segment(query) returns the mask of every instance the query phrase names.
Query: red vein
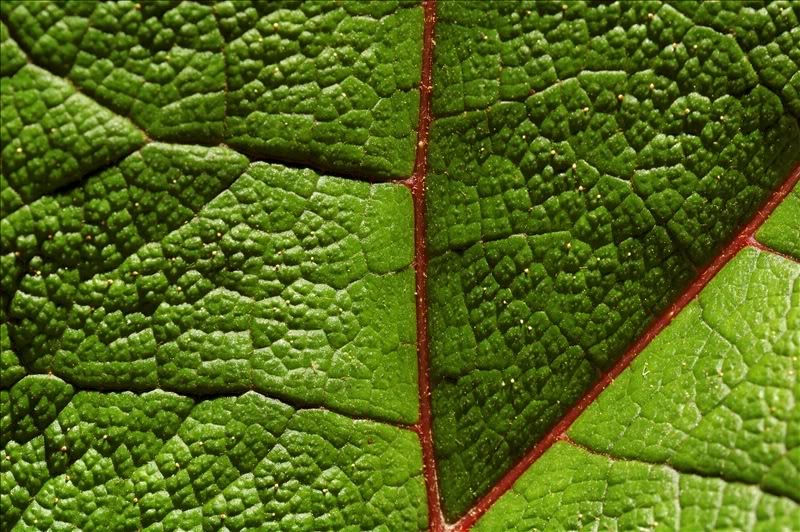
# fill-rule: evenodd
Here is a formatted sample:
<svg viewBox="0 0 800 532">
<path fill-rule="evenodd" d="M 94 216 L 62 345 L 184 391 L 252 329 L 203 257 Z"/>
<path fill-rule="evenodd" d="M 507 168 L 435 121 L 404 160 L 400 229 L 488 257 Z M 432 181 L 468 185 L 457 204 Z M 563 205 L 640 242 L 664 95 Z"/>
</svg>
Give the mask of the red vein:
<svg viewBox="0 0 800 532">
<path fill-rule="evenodd" d="M 445 522 L 441 507 L 433 446 L 430 395 L 428 334 L 427 311 L 427 266 L 428 260 L 425 237 L 425 179 L 428 168 L 428 137 L 431 120 L 431 103 L 434 30 L 436 20 L 435 7 L 435 0 L 422 0 L 424 19 L 417 150 L 413 176 L 403 183 L 410 188 L 413 198 L 415 219 L 415 257 L 414 266 L 416 274 L 416 300 L 419 406 L 419 420 L 413 427 L 419 437 L 421 444 L 429 514 L 429 529 L 435 532 L 445 531 Z"/>
<path fill-rule="evenodd" d="M 800 258 L 783 253 L 768 246 L 756 240 L 755 235 L 752 235 L 747 243 L 748 246 L 758 249 L 761 251 L 777 255 L 787 260 L 795 262 L 800 264 Z"/>
<path fill-rule="evenodd" d="M 740 230 L 714 260 L 699 272 L 698 276 L 685 290 L 676 301 L 654 320 L 643 334 L 625 353 L 565 415 L 562 419 L 497 482 L 490 491 L 475 504 L 472 509 L 450 529 L 454 531 L 468 531 L 482 515 L 486 513 L 500 497 L 508 491 L 522 474 L 557 441 L 565 439 L 567 430 L 580 415 L 631 363 L 688 303 L 692 301 L 717 273 L 744 247 L 751 246 L 774 253 L 776 252 L 757 242 L 754 237 L 755 233 L 768 217 L 800 180 L 800 164 L 796 164 L 786 180 L 769 198 L 766 202 Z"/>
</svg>

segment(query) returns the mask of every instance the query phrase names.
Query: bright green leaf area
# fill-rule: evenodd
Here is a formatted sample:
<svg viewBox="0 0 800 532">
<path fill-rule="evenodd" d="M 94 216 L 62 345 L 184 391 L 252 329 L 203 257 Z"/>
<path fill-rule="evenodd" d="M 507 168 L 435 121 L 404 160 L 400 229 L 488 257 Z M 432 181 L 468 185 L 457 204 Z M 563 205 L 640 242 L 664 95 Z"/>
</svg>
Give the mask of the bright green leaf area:
<svg viewBox="0 0 800 532">
<path fill-rule="evenodd" d="M 410 175 L 415 153 L 422 19 L 420 6 L 395 3 L 177 3 L 3 2 L 0 35 L 2 125 L 0 199 L 0 530 L 68 528 L 114 530 L 240 529 L 281 530 L 418 530 L 428 523 L 419 439 L 410 429 L 385 423 L 414 424 L 419 410 L 413 258 L 413 207 L 408 187 L 327 176 L 327 171 L 378 180 Z M 297 160 L 324 172 L 253 161 L 260 158 Z"/>
<path fill-rule="evenodd" d="M 67 527 L 88 530 L 326 530 L 404 530 L 425 528 L 427 518 L 419 443 L 413 432 L 370 421 L 353 420 L 328 411 L 295 409 L 252 391 L 238 397 L 223 397 L 199 401 L 159 390 L 146 393 L 79 391 L 55 377 L 27 376 L 8 390 L 1 390 L 2 456 L 0 463 L 2 530 L 44 530 Z"/>
<path fill-rule="evenodd" d="M 794 501 L 764 493 L 757 487 L 679 472 L 668 466 L 650 464 L 634 460 L 620 460 L 593 453 L 560 441 L 555 444 L 473 528 L 477 532 L 592 530 L 755 530 L 759 531 L 794 530 L 800 522 L 800 510 Z"/>
<path fill-rule="evenodd" d="M 482 519 L 475 530 L 643 529 L 686 530 L 796 530 L 800 525 L 800 420 L 798 376 L 800 369 L 800 263 L 749 248 L 742 250 L 577 420 L 568 432 L 569 441 L 558 443 L 544 454 Z"/>
<path fill-rule="evenodd" d="M 775 210 L 757 232 L 756 236 L 757 240 L 775 250 L 795 257 L 800 259 L 800 185 L 796 185 L 793 189 Z"/>
<path fill-rule="evenodd" d="M 10 294 L 11 342 L 17 357 L 31 373 L 51 372 L 77 386 L 98 389 L 167 390 L 195 394 L 256 391 L 350 413 L 408 422 L 416 421 L 418 406 L 415 337 L 412 211 L 409 189 L 395 185 L 372 185 L 264 163 L 251 163 L 229 149 L 150 144 L 113 168 L 92 177 L 70 192 L 48 196 L 24 207 L 1 221 L 4 254 L 3 291 Z"/>
<path fill-rule="evenodd" d="M 434 436 L 445 515 L 455 520 L 548 430 L 672 299 L 777 186 L 800 155 L 798 84 L 800 13 L 786 1 L 750 4 L 641 1 L 592 4 L 580 2 L 443 2 L 438 3 L 427 201 L 431 366 Z"/>
<path fill-rule="evenodd" d="M 418 113 L 423 10 L 415 3 L 391 1 L 369 2 L 236 1 L 211 2 L 43 2 L 7 1 L 2 3 L 3 39 L 10 33 L 35 63 L 68 80 L 83 93 L 122 116 L 127 116 L 153 139 L 208 144 L 224 141 L 249 155 L 290 160 L 376 179 L 410 176 L 414 162 Z M 3 52 L 3 70 L 14 68 L 5 58 L 14 52 Z"/>
<path fill-rule="evenodd" d="M 131 122 L 110 112 L 89 98 L 77 92 L 69 83 L 33 65 L 21 67 L 11 78 L 3 77 L 0 95 L 2 99 L 0 152 L 3 162 L 0 190 L 3 217 L 27 203 L 105 165 L 117 161 L 143 144 L 144 136 Z"/>
</svg>

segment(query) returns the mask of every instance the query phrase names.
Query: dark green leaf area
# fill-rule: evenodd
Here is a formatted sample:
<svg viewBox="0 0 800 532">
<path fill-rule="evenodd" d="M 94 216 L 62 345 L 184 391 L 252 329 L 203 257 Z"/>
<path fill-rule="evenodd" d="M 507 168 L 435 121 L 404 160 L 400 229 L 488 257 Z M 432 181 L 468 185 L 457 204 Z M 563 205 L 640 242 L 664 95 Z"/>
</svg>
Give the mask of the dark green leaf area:
<svg viewBox="0 0 800 532">
<path fill-rule="evenodd" d="M 507 2 L 492 4 L 445 1 L 439 4 L 434 69 L 434 90 L 426 214 L 430 255 L 429 288 L 434 430 L 445 514 L 456 519 L 562 416 L 566 410 L 672 300 L 766 198 L 800 157 L 800 140 L 792 85 L 797 73 L 797 11 L 783 1 L 761 6 L 658 2 L 617 2 L 610 4 Z"/>
</svg>

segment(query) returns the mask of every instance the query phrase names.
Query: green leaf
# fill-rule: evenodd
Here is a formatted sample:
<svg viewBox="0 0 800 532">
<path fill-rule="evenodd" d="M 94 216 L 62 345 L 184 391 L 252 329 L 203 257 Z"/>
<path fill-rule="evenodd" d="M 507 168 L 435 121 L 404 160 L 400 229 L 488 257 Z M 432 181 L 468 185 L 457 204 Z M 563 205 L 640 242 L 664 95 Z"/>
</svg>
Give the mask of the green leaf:
<svg viewBox="0 0 800 532">
<path fill-rule="evenodd" d="M 427 512 L 420 442 L 409 426 L 419 418 L 414 282 L 413 211 L 409 189 L 399 184 L 374 184 L 253 159 L 294 160 L 335 173 L 355 174 L 377 180 L 410 176 L 415 156 L 422 21 L 420 6 L 394 3 L 361 4 L 111 3 L 2 3 L 2 130 L 0 328 L 1 485 L 2 530 L 67 526 L 88 529 L 210 529 L 425 529 Z M 306 132 L 278 123 L 311 120 L 315 128 Z"/>
<path fill-rule="evenodd" d="M 567 441 L 555 444 L 517 482 L 479 522 L 475 530 L 581 529 L 585 527 L 664 529 L 795 529 L 800 523 L 800 485 L 798 480 L 800 415 L 796 407 L 798 359 L 800 340 L 800 264 L 780 257 L 748 248 L 739 253 L 586 411 L 570 428 Z"/>
<path fill-rule="evenodd" d="M 33 65 L 26 65 L 9 78 L 4 78 L 2 86 L 2 141 L 0 147 L 3 159 L 2 216 L 6 216 L 15 209 L 63 186 L 74 182 L 83 176 L 130 153 L 143 143 L 145 137 L 129 121 L 115 115 L 75 90 L 69 83 Z"/>
<path fill-rule="evenodd" d="M 10 36 L 7 28 L 4 23 L 0 23 L 0 75 L 4 77 L 13 75 L 18 70 L 25 65 L 27 61 L 24 53 Z"/>
<path fill-rule="evenodd" d="M 408 177 L 413 168 L 418 114 L 422 17 L 420 7 L 404 2 L 253 2 L 236 0 L 207 4 L 196 2 L 162 2 L 62 3 L 10 1 L 3 4 L 2 15 L 35 62 L 70 80 L 80 90 L 117 113 L 126 116 L 157 140 L 197 143 L 229 142 L 231 146 L 255 157 L 290 160 L 377 179 Z"/>
<path fill-rule="evenodd" d="M 387 527 L 393 529 L 424 526 L 426 517 L 419 445 L 413 432 L 369 421 L 355 421 L 325 410 L 298 410 L 254 392 L 198 401 L 159 390 L 142 394 L 107 392 L 77 392 L 58 378 L 29 376 L 4 393 L 16 424 L 3 430 L 7 443 L 1 473 L 4 486 L 14 486 L 3 498 L 4 521 L 19 528 L 46 529 L 65 522 L 79 528 L 126 530 L 156 526 L 172 529 L 217 528 L 274 530 L 320 528 L 334 529 Z M 55 401 L 49 409 L 27 406 L 32 393 Z"/>
<path fill-rule="evenodd" d="M 800 419 L 797 414 L 800 206 L 797 179 L 800 156 L 800 10 L 788 0 L 753 2 L 633 1 L 583 2 L 424 0 L 218 0 L 89 2 L 10 0 L 0 3 L 0 519 L 0 529 L 245 530 L 467 530 L 641 528 L 800 529 Z"/>
<path fill-rule="evenodd" d="M 326 167 L 373 178 L 409 176 L 413 168 L 418 116 L 422 11 L 414 4 L 395 2 L 305 2 L 291 9 L 289 3 L 223 2 L 216 7 L 227 41 L 226 56 L 228 76 L 226 124 L 231 145 L 248 153 L 304 162 L 317 162 Z M 243 27 L 241 19 L 250 19 Z"/>
<path fill-rule="evenodd" d="M 747 59 L 794 38 L 796 13 L 779 1 L 760 11 L 753 30 L 740 34 L 728 30 L 751 16 L 744 6 L 721 7 L 724 31 L 704 6 L 655 2 L 618 2 L 611 4 L 441 2 L 438 7 L 427 202 L 432 407 L 439 481 L 445 517 L 456 520 L 565 414 L 568 410 L 713 257 L 785 177 L 800 154 L 800 130 L 777 73 L 771 70 L 778 62 Z M 796 53 L 790 69 L 797 72 Z"/>
<path fill-rule="evenodd" d="M 621 460 L 591 452 L 560 441 L 541 458 L 475 527 L 476 531 L 544 530 L 548 529 L 589 530 L 598 527 L 602 529 L 687 530 L 725 529 L 742 530 L 790 530 L 796 527 L 800 514 L 796 503 L 765 493 L 756 487 L 680 472 L 668 466 L 651 464 L 636 460 Z"/>
<path fill-rule="evenodd" d="M 89 389 L 163 389 L 186 393 L 228 393 L 255 390 L 306 403 L 332 407 L 348 413 L 408 422 L 416 421 L 417 407 L 412 251 L 410 195 L 405 187 L 361 183 L 263 163 L 248 164 L 245 158 L 229 149 L 150 144 L 116 166 L 88 179 L 83 187 L 36 201 L 4 220 L 4 249 L 21 259 L 30 257 L 29 272 L 20 269 L 8 315 L 14 320 L 14 350 L 31 371 L 52 373 Z"/>
<path fill-rule="evenodd" d="M 800 220 L 800 185 L 795 185 L 793 190 L 758 231 L 756 237 L 758 241 L 780 252 L 800 258 Z"/>
</svg>

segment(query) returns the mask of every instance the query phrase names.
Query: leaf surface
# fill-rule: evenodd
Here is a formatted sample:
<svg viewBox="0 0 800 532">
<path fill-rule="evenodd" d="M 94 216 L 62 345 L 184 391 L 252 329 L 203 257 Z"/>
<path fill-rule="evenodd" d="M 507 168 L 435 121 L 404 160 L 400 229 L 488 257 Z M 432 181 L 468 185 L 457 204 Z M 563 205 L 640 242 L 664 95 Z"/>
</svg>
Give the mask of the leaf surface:
<svg viewBox="0 0 800 532">
<path fill-rule="evenodd" d="M 127 117 L 157 140 L 210 144 L 224 141 L 253 156 L 285 159 L 380 179 L 409 176 L 413 165 L 416 135 L 422 18 L 420 7 L 408 2 L 216 2 L 211 5 L 198 2 L 115 2 L 111 3 L 10 1 L 3 4 L 3 18 L 34 62 L 71 81 L 81 91 L 115 112 Z"/>
<path fill-rule="evenodd" d="M 10 0 L 0 10 L 0 529 L 227 530 L 462 530 L 642 528 L 800 529 L 797 394 L 800 212 L 797 179 L 800 156 L 800 12 L 793 2 L 473 2 L 460 0 L 87 2 Z"/>
<path fill-rule="evenodd" d="M 800 523 L 800 494 L 798 479 L 800 420 L 797 407 L 798 346 L 800 342 L 800 264 L 748 247 L 740 252 L 589 408 L 573 424 L 563 442 L 556 443 L 517 482 L 479 522 L 475 530 L 582 529 L 592 527 L 665 529 L 795 529 Z"/>
<path fill-rule="evenodd" d="M 756 236 L 758 241 L 780 252 L 796 257 L 800 257 L 800 219 L 800 186 L 796 185 L 793 190 L 759 230 Z"/>
<path fill-rule="evenodd" d="M 79 391 L 55 377 L 29 376 L 3 392 L 3 421 L 13 420 L 3 431 L 5 460 L 1 461 L 3 485 L 12 487 L 3 497 L 4 526 L 26 529 L 48 529 L 64 523 L 84 529 L 131 530 L 147 528 L 185 529 L 254 528 L 265 530 L 424 527 L 426 517 L 419 447 L 413 432 L 369 421 L 355 421 L 324 410 L 298 410 L 254 392 L 199 401 L 160 390 L 144 393 Z M 41 397 L 39 405 L 25 405 L 30 397 Z"/>
<path fill-rule="evenodd" d="M 428 524 L 420 444 L 412 425 L 418 418 L 413 232 L 414 215 L 409 190 L 401 185 L 370 183 L 254 159 L 296 160 L 314 167 L 381 180 L 409 175 L 415 154 L 421 27 L 420 6 L 392 3 L 359 4 L 121 3 L 112 4 L 12 2 L 2 6 L 2 248 L 0 358 L 2 530 L 71 527 L 83 529 L 422 529 Z"/>
<path fill-rule="evenodd" d="M 743 6 L 717 15 L 727 17 L 723 29 L 706 7 L 646 1 L 593 6 L 581 3 L 504 3 L 440 2 L 438 14 L 427 204 L 432 405 L 437 461 L 445 517 L 458 518 L 548 431 L 694 277 L 784 178 L 800 154 L 800 139 L 791 90 L 782 90 L 789 79 L 776 73 L 773 64 L 797 72 L 793 57 L 796 13 L 775 3 L 761 10 L 751 24 L 766 30 L 730 31 L 751 15 Z"/>
</svg>

